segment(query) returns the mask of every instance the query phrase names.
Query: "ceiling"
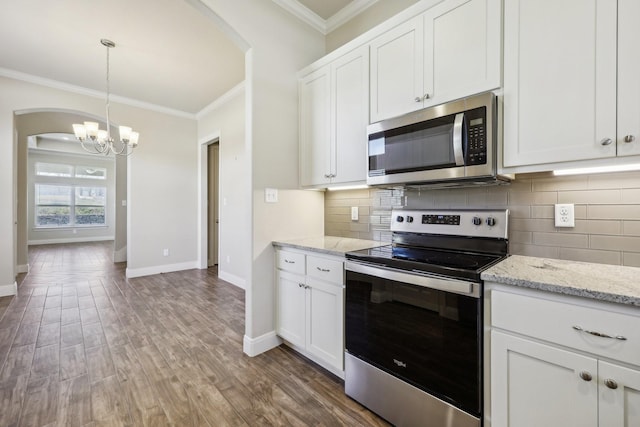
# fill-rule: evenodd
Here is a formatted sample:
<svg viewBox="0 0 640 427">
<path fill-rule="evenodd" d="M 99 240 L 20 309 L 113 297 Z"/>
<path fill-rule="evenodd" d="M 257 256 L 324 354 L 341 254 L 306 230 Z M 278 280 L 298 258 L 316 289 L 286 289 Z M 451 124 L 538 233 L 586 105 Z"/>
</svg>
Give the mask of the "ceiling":
<svg viewBox="0 0 640 427">
<path fill-rule="evenodd" d="M 194 115 L 244 80 L 244 53 L 205 16 L 184 0 L 2 0 L 2 12 L 0 19 L 0 75 L 65 87 L 70 86 L 102 92 L 106 90 L 106 47 L 100 44 L 101 37 L 115 41 L 116 47 L 110 50 L 110 91 L 117 101 L 142 103 L 176 113 Z M 363 6 L 353 8 L 354 4 L 371 4 L 377 0 L 272 0 L 308 23 L 309 15 L 321 27 L 340 12 L 350 8 L 359 13 Z"/>
</svg>

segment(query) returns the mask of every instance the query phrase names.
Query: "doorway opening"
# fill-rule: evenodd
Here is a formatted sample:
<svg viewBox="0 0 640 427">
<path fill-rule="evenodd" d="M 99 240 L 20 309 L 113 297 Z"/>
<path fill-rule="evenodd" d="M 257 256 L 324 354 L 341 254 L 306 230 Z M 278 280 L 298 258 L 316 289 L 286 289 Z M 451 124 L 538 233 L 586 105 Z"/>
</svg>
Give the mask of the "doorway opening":
<svg viewBox="0 0 640 427">
<path fill-rule="evenodd" d="M 207 267 L 217 266 L 219 257 L 218 255 L 219 241 L 219 205 L 218 201 L 219 197 L 219 141 L 215 141 L 207 146 L 207 233 Z"/>
</svg>

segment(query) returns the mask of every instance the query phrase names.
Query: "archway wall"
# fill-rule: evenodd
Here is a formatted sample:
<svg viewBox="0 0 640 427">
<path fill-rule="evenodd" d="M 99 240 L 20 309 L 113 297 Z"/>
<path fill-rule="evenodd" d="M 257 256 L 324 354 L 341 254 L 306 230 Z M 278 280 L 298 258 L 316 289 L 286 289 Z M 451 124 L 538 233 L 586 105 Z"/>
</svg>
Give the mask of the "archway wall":
<svg viewBox="0 0 640 427">
<path fill-rule="evenodd" d="M 71 229 L 42 231 L 34 232 L 32 227 L 33 215 L 27 215 L 27 203 L 21 203 L 29 200 L 28 194 L 32 189 L 26 187 L 29 179 L 27 174 L 29 170 L 27 159 L 35 156 L 27 156 L 28 136 L 46 133 L 70 133 L 70 123 L 77 123 L 88 120 L 98 121 L 104 129 L 105 125 L 100 117 L 93 116 L 77 111 L 42 109 L 18 111 L 15 118 L 15 129 L 17 133 L 17 162 L 17 194 L 18 198 L 17 213 L 17 263 L 19 272 L 25 272 L 27 263 L 27 245 L 30 240 L 56 240 L 65 239 L 82 241 L 91 239 L 108 237 L 114 239 L 114 253 L 119 251 L 124 254 L 126 259 L 126 207 L 116 201 L 126 200 L 126 157 L 110 157 L 105 163 L 102 156 L 88 156 L 79 162 L 89 166 L 97 166 L 106 167 L 109 171 L 107 176 L 108 198 L 107 227 L 95 229 L 77 229 L 75 234 Z M 74 149 L 79 153 L 83 153 L 78 144 Z M 52 160 L 56 161 L 56 156 L 52 156 Z"/>
<path fill-rule="evenodd" d="M 245 91 L 245 144 L 247 179 L 244 204 L 250 208 L 248 241 L 241 243 L 246 250 L 248 269 L 246 273 L 246 306 L 244 351 L 251 356 L 278 344 L 275 334 L 274 293 L 274 252 L 271 241 L 322 235 L 324 219 L 324 198 L 322 192 L 298 190 L 298 101 L 297 72 L 325 54 L 325 37 L 300 21 L 271 1 L 257 0 L 243 0 L 231 2 L 223 0 L 201 0 L 203 4 L 213 11 L 246 42 Z M 275 188 L 279 190 L 279 203 L 264 203 L 264 188 Z M 216 117 L 208 117 L 212 122 Z"/>
<path fill-rule="evenodd" d="M 196 263 L 196 237 L 197 177 L 195 168 L 197 152 L 194 146 L 197 136 L 195 118 L 173 115 L 117 103 L 111 102 L 111 115 L 114 123 L 126 123 L 141 132 L 140 144 L 132 156 L 128 157 L 128 200 L 136 199 L 126 207 L 129 233 L 127 237 L 128 248 L 128 268 L 139 275 L 194 267 Z M 0 186 L 0 294 L 8 286 L 15 286 L 16 262 L 14 247 L 17 232 L 14 226 L 18 215 L 14 210 L 16 194 L 14 184 L 17 180 L 17 140 L 14 136 L 14 122 L 15 112 L 30 110 L 69 110 L 82 111 L 97 117 L 104 117 L 104 99 L 0 76 Z M 170 248 L 170 254 L 167 258 L 163 256 L 162 248 Z"/>
</svg>

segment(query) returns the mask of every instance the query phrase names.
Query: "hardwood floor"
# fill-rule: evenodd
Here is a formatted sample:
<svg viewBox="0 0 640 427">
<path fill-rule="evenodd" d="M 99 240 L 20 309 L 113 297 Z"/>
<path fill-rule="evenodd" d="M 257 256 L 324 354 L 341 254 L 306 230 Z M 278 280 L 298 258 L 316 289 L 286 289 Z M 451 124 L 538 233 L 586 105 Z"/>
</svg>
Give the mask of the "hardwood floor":
<svg viewBox="0 0 640 427">
<path fill-rule="evenodd" d="M 215 270 L 192 270 L 126 280 L 123 265 L 102 261 L 110 258 L 111 246 L 107 243 L 34 246 L 29 252 L 31 271 L 21 282 L 17 296 L 0 299 L 0 426 L 158 426 L 357 425 L 389 425 L 345 395 L 341 381 L 284 346 L 252 358 L 241 353 L 244 328 L 244 291 L 217 278 Z"/>
</svg>

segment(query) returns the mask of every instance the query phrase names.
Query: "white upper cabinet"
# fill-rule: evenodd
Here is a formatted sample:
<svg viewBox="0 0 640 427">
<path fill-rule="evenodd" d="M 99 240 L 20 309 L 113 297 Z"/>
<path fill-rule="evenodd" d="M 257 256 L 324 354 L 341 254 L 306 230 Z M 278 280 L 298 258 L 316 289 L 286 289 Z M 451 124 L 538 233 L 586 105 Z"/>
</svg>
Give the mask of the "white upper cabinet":
<svg viewBox="0 0 640 427">
<path fill-rule="evenodd" d="M 372 123 L 422 108 L 424 95 L 423 84 L 423 39 L 424 29 L 423 16 L 419 16 L 387 32 L 376 39 L 370 45 L 371 64 L 370 69 L 371 80 L 370 97 L 370 119 Z"/>
<path fill-rule="evenodd" d="M 304 77 L 299 82 L 300 108 L 300 180 L 302 186 L 326 183 L 330 182 L 330 130 L 330 98 L 331 94 L 330 67 L 326 66 Z"/>
<path fill-rule="evenodd" d="M 385 33 L 371 42 L 371 102 L 370 119 L 372 123 L 388 118 L 397 116 L 429 106 L 468 96 L 501 87 L 501 0 L 446 0 L 424 13 Z"/>
<path fill-rule="evenodd" d="M 424 14 L 424 78 L 425 106 L 440 104 L 444 102 L 495 89 L 501 87 L 501 0 L 448 0 L 434 7 Z"/>
<path fill-rule="evenodd" d="M 366 127 L 368 123 L 369 99 L 369 59 L 368 50 L 366 46 L 348 53 L 319 69 L 303 77 L 299 82 L 300 102 L 300 178 L 301 186 L 322 186 L 349 183 L 363 183 L 366 179 Z"/>
<path fill-rule="evenodd" d="M 640 0 L 618 0 L 619 11 L 618 26 L 618 121 L 617 152 L 618 156 L 640 155 L 640 49 L 638 45 L 640 38 Z"/>
<path fill-rule="evenodd" d="M 617 25 L 618 13 L 616 0 L 504 0 L 504 166 L 541 165 L 537 170 L 553 169 L 549 164 L 581 160 L 611 158 L 617 155 L 616 113 L 617 99 Z M 625 79 L 638 81 L 638 52 L 629 46 L 627 55 L 635 58 L 635 76 L 626 75 Z M 636 91 L 634 100 L 623 102 L 638 105 L 640 97 Z"/>
</svg>

